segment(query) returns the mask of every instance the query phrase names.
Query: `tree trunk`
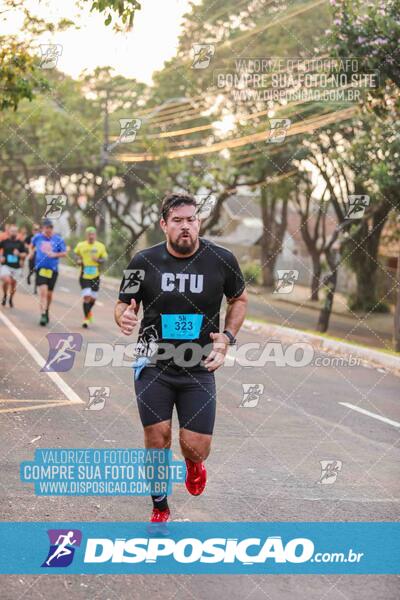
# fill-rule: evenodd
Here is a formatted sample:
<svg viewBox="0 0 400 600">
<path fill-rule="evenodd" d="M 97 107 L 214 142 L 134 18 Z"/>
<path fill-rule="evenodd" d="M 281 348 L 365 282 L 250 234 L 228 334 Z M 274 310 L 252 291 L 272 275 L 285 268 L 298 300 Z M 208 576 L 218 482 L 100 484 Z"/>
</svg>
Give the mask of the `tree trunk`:
<svg viewBox="0 0 400 600">
<path fill-rule="evenodd" d="M 312 263 L 312 270 L 313 268 L 311 283 L 311 301 L 319 301 L 319 294 L 321 274 L 321 270 L 320 255 L 318 254 L 311 255 Z"/>
<path fill-rule="evenodd" d="M 269 257 L 262 254 L 261 258 L 262 262 L 262 285 L 266 287 L 273 287 L 275 282 L 274 274 L 276 261 L 276 256 L 271 256 Z"/>
<path fill-rule="evenodd" d="M 337 281 L 337 271 L 339 262 L 336 257 L 334 251 L 330 258 L 327 257 L 330 267 L 330 273 L 324 278 L 323 287 L 326 294 L 324 304 L 320 312 L 316 330 L 324 334 L 328 330 L 330 317 L 332 310 Z"/>
<path fill-rule="evenodd" d="M 380 303 L 377 294 L 376 286 L 377 282 L 378 252 L 381 233 L 391 207 L 390 202 L 383 202 L 380 208 L 373 214 L 372 225 L 370 229 L 368 222 L 364 221 L 359 228 L 356 235 L 351 239 L 349 247 L 350 249 L 350 264 L 356 276 L 357 284 L 356 292 L 350 303 L 350 309 L 368 312 L 378 309 Z"/>
<path fill-rule="evenodd" d="M 274 279 L 275 266 L 278 256 L 282 250 L 282 243 L 287 224 L 287 218 L 288 202 L 274 198 L 270 190 L 266 186 L 262 186 L 260 200 L 263 225 L 263 233 L 261 239 L 261 257 L 262 279 L 262 285 L 268 287 L 274 287 Z M 280 220 L 276 219 L 280 208 Z"/>
</svg>

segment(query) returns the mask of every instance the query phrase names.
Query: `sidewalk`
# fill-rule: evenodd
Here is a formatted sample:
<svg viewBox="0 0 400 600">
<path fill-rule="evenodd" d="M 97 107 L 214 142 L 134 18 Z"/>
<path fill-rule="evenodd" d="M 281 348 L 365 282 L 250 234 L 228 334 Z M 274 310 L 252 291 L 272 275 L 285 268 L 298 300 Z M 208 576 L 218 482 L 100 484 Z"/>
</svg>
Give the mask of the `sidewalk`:
<svg viewBox="0 0 400 600">
<path fill-rule="evenodd" d="M 286 326 L 315 331 L 318 318 L 324 299 L 324 294 L 320 291 L 320 300 L 316 302 L 310 300 L 310 288 L 296 284 L 290 294 L 274 293 L 259 286 L 248 286 L 250 297 L 250 310 L 255 318 L 262 318 L 262 312 L 266 320 Z M 394 316 L 392 312 L 387 314 L 365 313 L 355 313 L 348 308 L 346 296 L 341 293 L 336 293 L 329 325 L 328 334 L 342 338 L 349 342 L 353 341 L 378 348 L 392 349 L 392 339 L 394 324 Z"/>
</svg>

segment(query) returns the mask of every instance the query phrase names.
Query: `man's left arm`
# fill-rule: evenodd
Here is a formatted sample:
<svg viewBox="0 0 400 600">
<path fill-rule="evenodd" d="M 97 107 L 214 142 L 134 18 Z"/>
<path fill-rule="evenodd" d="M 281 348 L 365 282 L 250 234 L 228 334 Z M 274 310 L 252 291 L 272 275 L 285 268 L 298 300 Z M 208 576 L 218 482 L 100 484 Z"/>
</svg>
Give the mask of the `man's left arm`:
<svg viewBox="0 0 400 600">
<path fill-rule="evenodd" d="M 103 265 L 107 259 L 108 257 L 108 255 L 105 247 L 103 247 L 96 261 L 98 264 Z"/>
<path fill-rule="evenodd" d="M 227 307 L 224 330 L 228 331 L 235 338 L 243 323 L 245 318 L 248 300 L 248 296 L 245 287 L 245 281 L 239 265 L 234 255 L 231 253 L 225 258 L 226 270 L 226 278 L 224 286 L 224 293 L 227 299 Z M 213 343 L 213 348 L 211 352 L 204 361 L 204 365 L 209 371 L 213 371 L 223 365 L 228 348 L 231 343 L 230 337 L 221 331 L 220 333 L 211 333 L 210 337 Z"/>
<path fill-rule="evenodd" d="M 229 331 L 232 336 L 236 337 L 244 321 L 246 313 L 248 300 L 247 292 L 245 289 L 240 296 L 226 300 L 228 304 L 226 313 L 224 330 Z M 223 365 L 231 340 L 224 332 L 220 333 L 210 333 L 213 344 L 213 349 L 204 361 L 204 366 L 210 371 L 214 371 L 218 368 Z"/>
<path fill-rule="evenodd" d="M 65 257 L 67 254 L 67 248 L 65 243 L 63 239 L 62 239 L 58 242 L 56 251 L 51 254 L 53 256 L 51 257 L 58 258 Z"/>
<path fill-rule="evenodd" d="M 224 330 L 228 330 L 235 338 L 239 331 L 244 321 L 246 314 L 248 301 L 248 297 L 247 290 L 244 290 L 240 296 L 235 298 L 227 299 L 227 307 L 225 319 L 225 325 Z"/>
</svg>

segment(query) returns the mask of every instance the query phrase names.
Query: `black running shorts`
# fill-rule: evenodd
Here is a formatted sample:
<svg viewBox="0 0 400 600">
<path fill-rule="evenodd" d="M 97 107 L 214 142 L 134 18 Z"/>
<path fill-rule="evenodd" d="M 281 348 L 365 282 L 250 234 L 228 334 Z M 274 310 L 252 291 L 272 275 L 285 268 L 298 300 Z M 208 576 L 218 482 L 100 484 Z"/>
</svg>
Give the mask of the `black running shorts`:
<svg viewBox="0 0 400 600">
<path fill-rule="evenodd" d="M 49 291 L 53 291 L 55 286 L 58 275 L 59 272 L 48 269 L 39 268 L 36 272 L 36 286 L 38 287 L 42 285 L 47 285 Z"/>
<path fill-rule="evenodd" d="M 195 370 L 181 369 L 171 366 L 167 367 L 165 365 L 144 368 L 141 373 L 139 379 L 135 381 L 135 389 L 140 417 L 144 427 L 163 421 L 172 419 L 173 407 L 176 406 L 180 429 L 184 428 L 196 432 L 211 435 L 214 427 L 216 406 L 216 393 L 214 373 L 203 370 Z"/>
<path fill-rule="evenodd" d="M 100 283 L 100 278 L 98 277 L 91 279 L 87 279 L 81 276 L 79 280 L 80 285 L 81 289 L 90 289 L 95 292 L 99 291 Z"/>
</svg>

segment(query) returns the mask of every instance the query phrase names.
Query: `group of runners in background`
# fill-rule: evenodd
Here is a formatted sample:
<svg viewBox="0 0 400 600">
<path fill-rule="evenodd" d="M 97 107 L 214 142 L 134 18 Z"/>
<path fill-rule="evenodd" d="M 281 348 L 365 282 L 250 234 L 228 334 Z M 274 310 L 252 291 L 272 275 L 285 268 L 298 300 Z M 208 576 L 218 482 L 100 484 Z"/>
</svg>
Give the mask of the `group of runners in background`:
<svg viewBox="0 0 400 600">
<path fill-rule="evenodd" d="M 27 260 L 28 266 L 26 282 L 29 286 L 34 279 L 34 293 L 38 294 L 40 310 L 40 325 L 45 326 L 50 322 L 49 312 L 54 290 L 58 276 L 60 259 L 68 255 L 68 248 L 63 238 L 54 231 L 54 222 L 50 219 L 43 219 L 41 226 L 34 224 L 29 235 L 24 227 L 20 229 L 14 224 L 6 225 L 4 231 L 0 231 L 0 278 L 3 292 L 1 306 L 13 308 L 14 304 L 14 297 L 18 282 L 22 282 L 24 275 L 24 265 Z M 96 228 L 87 226 L 85 240 L 78 243 L 73 250 L 72 257 L 73 261 L 80 266 L 79 280 L 83 302 L 83 311 L 84 315 L 82 326 L 87 328 L 93 319 L 93 311 L 100 285 L 100 270 L 107 257 L 106 245 L 96 240 Z"/>
</svg>

